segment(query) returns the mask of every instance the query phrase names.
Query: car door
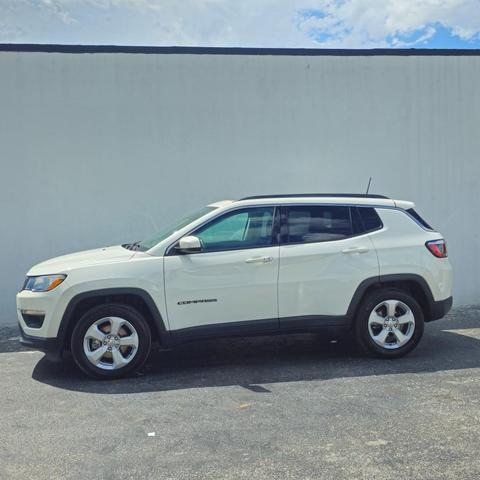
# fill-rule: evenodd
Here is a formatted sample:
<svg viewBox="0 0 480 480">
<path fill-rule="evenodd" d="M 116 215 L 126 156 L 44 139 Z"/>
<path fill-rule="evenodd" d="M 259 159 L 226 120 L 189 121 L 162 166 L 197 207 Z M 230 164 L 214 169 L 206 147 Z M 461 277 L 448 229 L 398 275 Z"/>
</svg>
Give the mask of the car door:
<svg viewBox="0 0 480 480">
<path fill-rule="evenodd" d="M 357 288 L 364 279 L 379 275 L 379 267 L 375 250 L 356 207 L 331 205 L 296 205 L 282 208 L 282 215 L 279 281 L 279 313 L 281 329 L 301 329 L 307 327 L 338 325 L 346 323 L 346 314 L 351 300 Z"/>
<path fill-rule="evenodd" d="M 278 330 L 277 284 L 279 263 L 278 233 L 274 233 L 275 217 L 275 206 L 241 208 L 225 213 L 189 234 L 199 238 L 202 246 L 201 253 L 182 254 L 174 249 L 165 257 L 164 264 L 166 302 L 170 328 L 175 331 L 188 329 L 195 335 L 250 333 L 254 331 Z"/>
</svg>

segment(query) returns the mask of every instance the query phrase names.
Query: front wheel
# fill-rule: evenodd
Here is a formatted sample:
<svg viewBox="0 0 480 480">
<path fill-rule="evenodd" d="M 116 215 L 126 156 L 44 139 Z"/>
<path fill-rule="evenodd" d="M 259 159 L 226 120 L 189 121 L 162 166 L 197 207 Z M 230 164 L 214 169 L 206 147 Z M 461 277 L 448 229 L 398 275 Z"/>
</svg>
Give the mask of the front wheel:
<svg viewBox="0 0 480 480">
<path fill-rule="evenodd" d="M 114 379 L 122 377 L 138 369 L 145 361 L 149 354 L 151 346 L 151 334 L 149 326 L 140 313 L 127 305 L 115 304 L 108 304 L 94 307 L 83 315 L 74 329 L 71 339 L 71 352 L 76 363 L 84 372 L 93 377 Z"/>
<path fill-rule="evenodd" d="M 357 343 L 369 353 L 380 357 L 393 358 L 402 356 L 414 349 L 422 337 L 424 328 L 424 317 L 421 307 L 413 297 L 404 291 L 395 289 L 382 289 L 369 295 L 362 304 L 358 313 L 355 326 Z"/>
</svg>

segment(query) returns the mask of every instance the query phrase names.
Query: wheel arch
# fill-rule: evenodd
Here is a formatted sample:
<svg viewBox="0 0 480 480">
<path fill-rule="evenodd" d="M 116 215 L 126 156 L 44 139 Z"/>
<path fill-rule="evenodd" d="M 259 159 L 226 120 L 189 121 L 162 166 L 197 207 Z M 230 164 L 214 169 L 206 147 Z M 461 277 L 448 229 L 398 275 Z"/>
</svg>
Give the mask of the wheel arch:
<svg viewBox="0 0 480 480">
<path fill-rule="evenodd" d="M 133 307 L 143 315 L 151 330 L 152 340 L 157 340 L 164 347 L 169 348 L 170 344 L 170 336 L 162 317 L 154 301 L 148 292 L 140 288 L 108 288 L 83 292 L 73 297 L 69 302 L 62 318 L 57 337 L 64 350 L 69 349 L 69 342 L 77 320 L 87 311 L 96 306 L 109 303 L 117 303 L 127 305 Z"/>
<path fill-rule="evenodd" d="M 419 275 L 415 274 L 392 274 L 388 275 L 383 275 L 366 279 L 358 286 L 352 299 L 348 309 L 347 316 L 353 325 L 355 319 L 359 308 L 364 298 L 373 291 L 383 288 L 397 288 L 413 296 L 422 309 L 426 322 L 435 319 L 434 307 L 435 303 L 432 293 L 425 279 Z"/>
</svg>

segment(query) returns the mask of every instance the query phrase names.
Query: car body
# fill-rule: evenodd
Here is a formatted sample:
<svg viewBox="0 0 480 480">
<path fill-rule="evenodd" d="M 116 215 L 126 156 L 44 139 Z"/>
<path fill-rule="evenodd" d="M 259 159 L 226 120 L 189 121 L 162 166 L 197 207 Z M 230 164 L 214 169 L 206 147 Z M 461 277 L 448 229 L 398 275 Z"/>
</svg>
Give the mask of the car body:
<svg viewBox="0 0 480 480">
<path fill-rule="evenodd" d="M 442 235 L 430 227 L 416 212 L 412 202 L 394 200 L 378 195 L 331 194 L 303 194 L 299 195 L 268 195 L 214 203 L 147 241 L 97 249 L 59 257 L 36 265 L 28 273 L 24 288 L 17 294 L 17 309 L 23 344 L 46 351 L 54 356 L 71 349 L 79 366 L 92 375 L 114 377 L 127 373 L 135 366 L 117 354 L 121 366 L 109 368 L 108 353 L 120 349 L 133 359 L 139 349 L 139 327 L 149 337 L 142 342 L 158 341 L 162 348 L 170 348 L 180 342 L 207 337 L 318 331 L 323 330 L 354 331 L 366 350 L 381 356 L 400 356 L 415 346 L 423 331 L 423 323 L 443 317 L 452 305 L 452 272 Z M 372 299 L 380 302 L 375 314 L 363 330 L 358 326 L 361 310 Z M 392 333 L 382 333 L 386 347 L 379 344 L 377 331 L 380 326 L 387 332 L 397 332 L 405 343 L 394 348 Z M 122 334 L 113 336 L 114 326 L 100 320 L 112 317 L 124 319 Z M 398 327 L 398 317 L 408 314 L 415 318 L 406 342 L 407 327 Z M 100 366 L 84 360 L 100 350 L 107 349 Z M 386 292 L 397 302 L 390 312 L 381 294 Z M 88 329 L 94 324 L 95 335 L 87 340 Z M 131 339 L 132 345 L 120 346 L 123 337 Z M 385 322 L 375 323 L 375 315 L 384 316 Z M 83 332 L 75 331 L 83 321 Z M 135 317 L 129 323 L 123 315 Z M 104 317 L 96 318 L 98 308 Z"/>
</svg>

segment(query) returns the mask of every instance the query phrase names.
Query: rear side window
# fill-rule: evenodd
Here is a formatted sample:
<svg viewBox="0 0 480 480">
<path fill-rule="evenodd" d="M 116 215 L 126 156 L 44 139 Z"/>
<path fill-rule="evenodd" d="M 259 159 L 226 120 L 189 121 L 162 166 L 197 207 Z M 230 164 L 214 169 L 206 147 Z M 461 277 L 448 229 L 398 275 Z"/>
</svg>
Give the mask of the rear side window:
<svg viewBox="0 0 480 480">
<path fill-rule="evenodd" d="M 406 212 L 412 216 L 422 227 L 428 230 L 434 230 L 413 208 L 411 208 L 406 210 Z"/>
<path fill-rule="evenodd" d="M 375 209 L 371 207 L 356 207 L 355 209 L 358 213 L 360 219 L 359 226 L 358 225 L 359 230 L 356 230 L 356 233 L 363 233 L 368 232 L 382 228 L 383 225 L 379 216 Z"/>
<path fill-rule="evenodd" d="M 350 207 L 334 206 L 294 206 L 292 207 L 286 207 L 282 230 L 282 242 L 288 244 L 322 242 L 342 239 L 354 235 Z"/>
</svg>

